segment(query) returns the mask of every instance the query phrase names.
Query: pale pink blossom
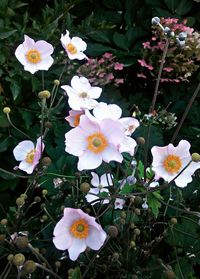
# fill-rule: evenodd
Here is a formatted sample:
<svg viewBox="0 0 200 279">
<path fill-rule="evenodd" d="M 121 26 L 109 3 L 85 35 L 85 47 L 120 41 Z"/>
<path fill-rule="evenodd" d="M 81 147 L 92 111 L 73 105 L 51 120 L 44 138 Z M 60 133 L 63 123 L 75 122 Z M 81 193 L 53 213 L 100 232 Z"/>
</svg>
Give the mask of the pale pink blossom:
<svg viewBox="0 0 200 279">
<path fill-rule="evenodd" d="M 85 111 L 83 110 L 70 110 L 69 112 L 69 116 L 68 116 L 64 119 L 70 123 L 68 124 L 72 127 L 75 127 L 79 125 L 80 120 L 80 116 L 85 114 Z"/>
<path fill-rule="evenodd" d="M 14 156 L 17 161 L 21 161 L 18 167 L 18 169 L 20 169 L 24 171 L 30 175 L 38 164 L 42 154 L 44 148 L 44 144 L 41 142 L 41 138 L 38 138 L 36 145 L 36 147 L 33 142 L 29 140 L 25 140 L 21 142 L 14 148 L 13 152 Z"/>
<path fill-rule="evenodd" d="M 114 75 L 111 73 L 110 72 L 107 76 L 108 81 L 109 80 L 113 80 L 114 79 Z"/>
<path fill-rule="evenodd" d="M 137 60 L 139 64 L 143 67 L 145 67 L 149 69 L 149 70 L 153 70 L 155 68 L 151 65 L 146 63 L 147 62 L 143 59 L 141 59 L 143 60 L 139 59 Z"/>
<path fill-rule="evenodd" d="M 108 59 L 112 57 L 113 56 L 112 53 L 109 53 L 107 52 L 103 54 L 103 57 Z"/>
<path fill-rule="evenodd" d="M 136 118 L 132 117 L 122 117 L 124 118 L 120 118 L 119 121 L 121 123 L 124 128 L 125 135 L 129 136 L 133 135 L 132 134 L 136 129 L 137 128 L 138 128 L 140 124 L 138 120 Z"/>
<path fill-rule="evenodd" d="M 83 53 L 86 49 L 87 48 L 87 44 L 80 38 L 78 37 L 74 37 L 70 38 L 68 29 L 67 31 L 66 29 L 66 34 L 64 35 L 62 34 L 60 40 L 63 47 L 67 53 L 68 56 L 70 60 L 79 59 L 77 60 L 82 60 L 88 57 Z"/>
<path fill-rule="evenodd" d="M 100 202 L 100 199 L 98 198 L 98 194 L 104 192 L 109 193 L 108 187 L 113 185 L 112 178 L 113 178 L 111 174 L 109 173 L 101 175 L 100 179 L 99 177 L 96 173 L 92 172 L 91 171 L 92 176 L 91 185 L 94 187 L 92 188 L 91 188 L 85 197 L 87 201 L 93 205 L 98 202 Z M 103 204 L 109 203 L 109 201 L 108 199 L 104 199 L 103 202 Z"/>
<path fill-rule="evenodd" d="M 116 198 L 115 201 L 114 205 L 115 209 L 123 209 L 124 203 L 125 205 L 125 200 L 124 199 Z"/>
<path fill-rule="evenodd" d="M 64 215 L 61 219 L 56 225 L 53 232 L 54 236 L 53 238 L 53 242 L 56 248 L 60 250 L 68 250 L 69 254 L 69 258 L 73 261 L 77 260 L 78 256 L 85 251 L 87 247 L 93 250 L 99 250 L 103 245 L 106 239 L 106 234 L 100 225 L 96 222 L 94 217 L 92 217 L 85 213 L 80 209 L 68 208 L 64 208 Z"/>
<path fill-rule="evenodd" d="M 117 70 L 123 70 L 124 65 L 120 63 L 116 62 L 114 66 L 114 69 Z"/>
<path fill-rule="evenodd" d="M 52 54 L 54 49 L 52 45 L 43 40 L 40 40 L 36 42 L 28 36 L 24 34 L 24 42 L 18 46 L 15 52 L 15 56 L 24 67 L 24 70 L 28 71 L 32 74 L 39 70 L 47 70 L 50 68 L 54 61 L 50 54 Z"/>
<path fill-rule="evenodd" d="M 100 97 L 102 90 L 100 87 L 92 87 L 89 82 L 87 78 L 83 77 L 74 76 L 71 81 L 71 86 L 65 85 L 61 86 L 62 90 L 63 88 L 67 94 L 69 98 L 68 102 L 70 107 L 74 110 L 92 109 L 96 106 L 98 102 L 94 99 L 98 99 Z"/>
<path fill-rule="evenodd" d="M 122 78 L 118 79 L 115 79 L 115 83 L 118 84 L 123 84 L 124 83 L 124 79 Z"/>
<path fill-rule="evenodd" d="M 192 181 L 192 176 L 196 170 L 200 168 L 200 163 L 191 162 L 189 166 L 179 175 L 178 174 L 184 169 L 191 160 L 191 156 L 189 151 L 190 147 L 190 143 L 185 140 L 181 140 L 176 148 L 172 143 L 167 146 L 163 147 L 154 146 L 151 150 L 153 156 L 152 169 L 155 173 L 157 175 L 162 178 L 166 181 L 169 182 L 177 176 L 178 176 L 175 180 L 175 184 L 180 187 L 184 187 Z"/>
<path fill-rule="evenodd" d="M 79 156 L 78 166 L 78 170 L 94 169 L 101 165 L 102 161 L 108 163 L 112 161 L 122 162 L 123 158 L 121 154 L 118 149 L 120 145 L 124 140 L 124 134 L 120 123 L 111 119 L 104 119 L 99 123 L 96 121 L 91 121 L 86 115 L 82 115 L 80 119 L 80 124 L 65 134 L 65 144 L 66 146 L 65 151 L 75 156 Z"/>
<path fill-rule="evenodd" d="M 143 78 L 146 79 L 148 78 L 142 73 L 137 73 L 137 77 Z"/>
<path fill-rule="evenodd" d="M 174 69 L 171 67 L 164 67 L 163 70 L 164 71 L 168 72 L 172 72 Z"/>
<path fill-rule="evenodd" d="M 151 46 L 149 41 L 145 42 L 142 43 L 144 49 L 151 49 Z"/>
</svg>

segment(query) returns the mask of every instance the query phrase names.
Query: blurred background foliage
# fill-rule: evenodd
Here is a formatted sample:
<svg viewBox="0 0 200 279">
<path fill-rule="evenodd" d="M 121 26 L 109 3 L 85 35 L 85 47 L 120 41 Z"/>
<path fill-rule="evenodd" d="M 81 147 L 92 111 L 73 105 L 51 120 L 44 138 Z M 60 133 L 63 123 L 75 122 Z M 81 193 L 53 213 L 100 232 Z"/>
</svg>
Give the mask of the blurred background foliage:
<svg viewBox="0 0 200 279">
<path fill-rule="evenodd" d="M 48 72 L 44 72 L 45 89 L 51 91 L 54 80 L 58 78 L 66 59 L 65 54 L 60 43 L 60 36 L 67 28 L 72 36 L 79 36 L 88 43 L 88 47 L 86 52 L 88 57 L 99 57 L 106 52 L 110 52 L 125 66 L 122 74 L 125 82 L 117 88 L 108 84 L 104 87 L 102 96 L 99 100 L 119 104 L 122 108 L 125 116 L 132 114 L 137 105 L 142 115 L 148 112 L 150 102 L 153 96 L 155 81 L 148 80 L 144 82 L 137 78 L 138 64 L 137 60 L 141 58 L 142 43 L 151 38 L 151 20 L 152 16 L 180 18 L 180 20 L 187 19 L 187 25 L 200 31 L 200 4 L 192 0 L 75 0 L 68 1 L 60 0 L 41 1 L 37 0 L 23 1 L 11 0 L 0 0 L 0 157 L 0 167 L 13 173 L 13 168 L 16 164 L 12 152 L 17 143 L 26 138 L 10 126 L 2 110 L 5 105 L 11 108 L 10 116 L 13 123 L 35 140 L 40 134 L 39 126 L 40 112 L 37 95 L 42 89 L 42 75 L 40 71 L 33 75 L 24 71 L 14 54 L 16 47 L 23 42 L 25 34 L 36 40 L 46 40 L 54 46 L 55 50 L 53 55 L 55 62 Z M 64 99 L 56 110 L 52 111 L 50 118 L 52 126 L 46 139 L 45 155 L 49 156 L 53 162 L 48 171 L 61 174 L 75 174 L 76 158 L 63 153 L 64 147 L 64 134 L 69 128 L 64 119 L 68 111 L 67 99 Z M 191 83 L 171 84 L 162 84 L 156 108 L 169 106 L 168 111 L 175 113 L 179 120 L 200 79 L 200 75 L 197 71 L 191 78 Z M 25 190 L 26 184 L 24 180 L 13 176 L 0 170 L 0 201 L 6 210 L 15 203 L 16 197 Z M 188 139 L 192 146 L 192 151 L 200 152 L 199 144 L 200 134 L 200 116 L 199 109 L 200 100 L 198 96 L 191 110 L 177 139 L 176 143 L 181 139 Z M 168 144 L 174 132 L 174 128 L 167 131 L 156 125 L 152 130 L 152 135 L 149 146 Z M 197 192 L 193 196 L 194 186 L 184 189 L 182 199 L 194 210 L 199 209 L 200 191 L 198 176 L 194 185 L 198 185 Z M 179 238 L 180 255 L 185 248 L 188 252 L 191 244 L 188 238 L 186 242 L 180 236 L 178 225 L 174 236 L 167 237 L 167 241 L 162 248 L 162 253 L 172 245 L 175 239 Z M 199 262 L 192 263 L 192 257 L 178 262 L 187 274 L 184 279 L 200 278 L 194 277 L 195 267 L 199 271 Z M 186 234 L 194 234 L 199 238 L 199 227 L 190 225 L 186 219 L 180 226 L 187 229 Z M 75 73 L 78 66 L 76 64 L 71 70 L 67 69 L 62 78 L 62 84 L 68 84 Z M 53 182 L 44 178 L 40 184 L 48 190 L 50 195 L 56 193 Z M 142 126 L 137 132 L 137 136 L 145 136 L 145 130 Z M 152 272 L 152 278 L 160 278 L 157 270 Z M 156 259 L 152 258 L 147 265 L 154 265 Z M 4 212 L 0 210 L 0 215 L 3 219 Z M 176 266 L 177 274 L 179 274 L 179 266 Z M 62 89 L 58 93 L 62 96 Z M 144 259 L 142 264 L 146 264 Z M 193 263 L 194 268 L 190 268 Z"/>
</svg>

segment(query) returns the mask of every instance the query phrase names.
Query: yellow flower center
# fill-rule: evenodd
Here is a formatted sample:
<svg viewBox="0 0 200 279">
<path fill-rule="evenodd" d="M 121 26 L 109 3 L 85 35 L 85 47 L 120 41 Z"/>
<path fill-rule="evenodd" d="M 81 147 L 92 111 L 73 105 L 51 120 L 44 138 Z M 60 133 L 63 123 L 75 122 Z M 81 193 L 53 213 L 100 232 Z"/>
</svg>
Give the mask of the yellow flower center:
<svg viewBox="0 0 200 279">
<path fill-rule="evenodd" d="M 99 153 L 103 151 L 108 145 L 107 139 L 105 137 L 102 133 L 98 132 L 96 133 L 95 133 L 87 137 L 87 141 L 88 143 L 87 148 L 94 153 L 98 154 Z"/>
<path fill-rule="evenodd" d="M 171 174 L 175 174 L 179 172 L 182 166 L 182 162 L 179 156 L 173 155 L 168 155 L 165 159 L 163 163 L 163 165 L 166 171 L 170 173 Z"/>
<path fill-rule="evenodd" d="M 26 57 L 29 62 L 35 64 L 41 61 L 41 55 L 39 51 L 35 49 L 31 49 L 33 50 L 29 50 L 26 54 Z"/>
<path fill-rule="evenodd" d="M 27 154 L 25 161 L 30 164 L 32 164 L 34 160 L 34 157 L 36 150 L 34 149 L 29 152 Z"/>
<path fill-rule="evenodd" d="M 71 54 L 76 54 L 77 52 L 77 48 L 71 43 L 69 43 L 66 47 L 68 52 Z"/>
<path fill-rule="evenodd" d="M 80 220 L 76 220 L 71 226 L 70 229 L 71 234 L 76 238 L 83 239 L 88 237 L 89 231 L 89 227 L 87 222 L 83 219 L 78 219 Z"/>
</svg>

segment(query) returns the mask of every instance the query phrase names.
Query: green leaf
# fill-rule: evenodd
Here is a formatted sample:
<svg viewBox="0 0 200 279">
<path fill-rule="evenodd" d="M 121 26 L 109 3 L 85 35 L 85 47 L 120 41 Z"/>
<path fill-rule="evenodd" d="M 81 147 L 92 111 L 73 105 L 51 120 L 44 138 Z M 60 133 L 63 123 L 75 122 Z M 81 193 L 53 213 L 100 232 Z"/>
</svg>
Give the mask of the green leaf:
<svg viewBox="0 0 200 279">
<path fill-rule="evenodd" d="M 106 7 L 110 9 L 121 10 L 123 7 L 122 2 L 119 0 L 104 0 L 103 3 Z"/>
<path fill-rule="evenodd" d="M 139 160 L 137 167 L 138 175 L 139 179 L 145 178 L 144 177 L 144 165 L 141 160 L 140 162 Z"/>
<path fill-rule="evenodd" d="M 175 12 L 175 11 L 178 6 L 180 2 L 180 0 L 164 0 L 165 3 L 169 10 L 173 12 L 174 14 Z"/>
<path fill-rule="evenodd" d="M 131 185 L 125 184 L 120 192 L 120 194 L 128 194 L 132 192 L 134 188 L 134 185 Z"/>
<path fill-rule="evenodd" d="M 0 39 L 5 39 L 12 35 L 13 34 L 17 31 L 17 29 L 13 29 L 15 30 L 4 32 L 0 32 Z"/>
<path fill-rule="evenodd" d="M 113 36 L 113 40 L 116 45 L 120 48 L 126 50 L 128 50 L 129 46 L 129 43 L 126 36 L 122 34 L 115 32 Z"/>
<path fill-rule="evenodd" d="M 112 31 L 106 30 L 102 31 L 100 30 L 93 33 L 90 33 L 89 36 L 91 38 L 94 40 L 98 41 L 99 42 L 106 43 L 110 43 L 111 39 Z"/>
<path fill-rule="evenodd" d="M 12 92 L 13 100 L 15 101 L 19 95 L 21 91 L 21 84 L 18 82 L 20 81 L 12 80 L 12 82 L 10 86 L 11 92 Z"/>
<path fill-rule="evenodd" d="M 115 50 L 109 46 L 106 46 L 102 44 L 89 44 L 87 48 L 87 53 L 92 56 L 96 56 L 101 55 L 106 52 L 112 52 Z"/>
<path fill-rule="evenodd" d="M 161 202 L 160 204 L 159 200 L 163 200 L 163 198 L 158 191 L 150 193 L 149 193 L 147 197 L 147 200 L 148 204 L 152 211 L 153 215 L 157 218 L 157 217 L 159 213 L 159 209 L 161 206 Z"/>
<path fill-rule="evenodd" d="M 8 137 L 1 142 L 0 143 L 0 152 L 2 152 L 6 151 L 12 141 L 12 137 Z"/>
<path fill-rule="evenodd" d="M 81 275 L 80 268 L 78 267 L 76 267 L 73 271 L 71 275 L 71 279 L 81 279 Z"/>
<path fill-rule="evenodd" d="M 176 13 L 181 16 L 185 15 L 187 13 L 191 10 L 193 3 L 193 1 L 189 0 L 184 0 L 180 1 L 180 3 L 176 10 Z"/>
</svg>

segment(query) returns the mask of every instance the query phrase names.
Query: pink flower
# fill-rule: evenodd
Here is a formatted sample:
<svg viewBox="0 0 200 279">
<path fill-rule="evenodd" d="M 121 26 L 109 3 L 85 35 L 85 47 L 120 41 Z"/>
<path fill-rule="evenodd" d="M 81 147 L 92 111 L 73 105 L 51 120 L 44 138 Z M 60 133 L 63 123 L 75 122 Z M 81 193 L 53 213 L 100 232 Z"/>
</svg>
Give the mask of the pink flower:
<svg viewBox="0 0 200 279">
<path fill-rule="evenodd" d="M 124 203 L 125 205 L 125 200 L 124 199 L 116 198 L 115 200 L 114 207 L 115 205 L 115 209 L 123 209 Z"/>
<path fill-rule="evenodd" d="M 111 53 L 105 52 L 107 53 L 104 53 L 103 57 L 107 59 L 111 58 L 113 56 L 112 53 Z"/>
<path fill-rule="evenodd" d="M 117 70 L 123 70 L 123 67 L 124 65 L 120 63 L 116 62 L 114 66 L 114 69 Z"/>
<path fill-rule="evenodd" d="M 115 83 L 118 84 L 123 84 L 124 83 L 124 79 L 120 78 L 122 79 L 115 79 Z"/>
<path fill-rule="evenodd" d="M 77 37 L 70 38 L 69 36 L 69 32 L 70 31 L 66 30 L 66 34 L 64 36 L 62 33 L 60 41 L 63 47 L 67 53 L 68 56 L 70 60 L 79 59 L 77 60 L 82 60 L 88 57 L 83 53 L 86 49 L 87 47 L 87 45 L 81 38 Z"/>
<path fill-rule="evenodd" d="M 140 73 L 137 73 L 137 77 L 143 78 L 146 79 L 147 78 L 144 74 Z"/>
<path fill-rule="evenodd" d="M 144 59 L 140 60 L 141 59 L 137 60 L 143 68 L 144 67 L 145 67 L 149 69 L 149 70 L 153 70 L 155 68 L 151 65 L 146 63 L 146 61 Z"/>
<path fill-rule="evenodd" d="M 113 80 L 114 79 L 114 75 L 111 73 L 107 75 L 107 79 L 109 80 Z"/>
<path fill-rule="evenodd" d="M 64 119 L 70 123 L 68 124 L 72 127 L 75 127 L 79 125 L 80 120 L 80 116 L 85 114 L 84 110 L 70 110 L 69 112 L 69 116 L 68 116 Z"/>
<path fill-rule="evenodd" d="M 191 156 L 189 151 L 190 147 L 190 143 L 185 140 L 181 140 L 176 148 L 172 143 L 167 146 L 163 147 L 154 146 L 151 150 L 153 156 L 152 169 L 158 177 L 162 177 L 165 181 L 169 182 L 177 176 L 187 165 L 191 160 Z M 200 163 L 191 162 L 189 166 L 175 179 L 175 184 L 180 187 L 184 187 L 192 181 L 192 176 L 196 170 L 200 168 Z"/>
<path fill-rule="evenodd" d="M 135 131 L 138 126 L 139 128 L 140 123 L 139 122 L 136 118 L 132 117 L 124 117 L 120 119 L 119 120 L 119 121 L 122 125 L 124 129 L 125 135 L 130 136 L 131 136 L 134 131 Z"/>
<path fill-rule="evenodd" d="M 44 145 L 41 141 L 41 139 L 40 137 L 37 141 L 36 147 L 35 147 L 33 142 L 29 140 L 25 140 L 21 142 L 14 148 L 13 152 L 14 156 L 17 161 L 21 161 L 18 167 L 18 169 L 20 169 L 24 171 L 29 174 L 31 174 L 35 168 L 37 164 L 38 164 L 42 154 L 43 148 L 44 150 Z"/>
<path fill-rule="evenodd" d="M 150 42 L 148 41 L 143 43 L 142 44 L 144 49 L 151 49 Z"/>
<path fill-rule="evenodd" d="M 32 74 L 39 70 L 47 70 L 50 68 L 54 61 L 51 55 L 53 52 L 53 46 L 45 41 L 41 40 L 36 42 L 32 39 L 26 35 L 24 35 L 24 42 L 18 46 L 15 52 L 15 56 L 24 67 L 24 70 L 28 71 Z"/>
<path fill-rule="evenodd" d="M 86 115 L 82 115 L 80 119 L 80 123 L 78 127 L 74 128 L 70 131 L 65 134 L 65 144 L 66 146 L 65 151 L 75 156 L 79 156 L 78 166 L 78 170 L 94 169 L 101 165 L 102 161 L 108 163 L 112 161 L 122 162 L 123 158 L 119 151 L 118 152 L 118 147 L 124 139 L 124 134 L 120 123 L 116 121 L 109 119 L 103 119 L 100 123 L 90 120 Z"/>
<path fill-rule="evenodd" d="M 57 249 L 62 250 L 68 250 L 69 254 L 69 258 L 74 262 L 82 252 L 88 247 L 93 250 L 99 250 L 105 242 L 106 237 L 106 233 L 102 228 L 95 220 L 95 218 L 90 216 L 82 211 L 81 209 L 65 208 L 64 211 L 64 215 L 61 219 L 56 225 L 53 232 L 54 236 L 53 241 Z"/>
<path fill-rule="evenodd" d="M 97 174 L 93 172 L 91 172 L 93 179 L 92 177 L 91 183 L 94 187 L 95 188 L 91 188 L 88 193 L 85 197 L 88 202 L 93 204 L 93 205 L 98 202 L 100 202 L 99 197 L 98 199 L 98 194 L 104 192 L 109 193 L 108 187 L 113 185 L 112 179 L 112 175 L 108 173 L 109 174 L 104 174 L 99 178 Z M 107 199 L 103 200 L 103 204 L 109 203 L 109 201 L 110 200 Z"/>
<path fill-rule="evenodd" d="M 98 102 L 95 99 L 99 98 L 101 94 L 102 90 L 100 87 L 92 87 L 89 82 L 85 77 L 82 77 L 74 76 L 71 81 L 71 87 L 67 85 L 61 86 L 61 88 L 65 90 L 69 98 L 68 102 L 70 107 L 74 110 L 92 109 L 96 106 Z"/>
<path fill-rule="evenodd" d="M 100 64 L 102 64 L 106 61 L 102 58 L 98 60 L 99 65 Z"/>
<path fill-rule="evenodd" d="M 164 66 L 163 71 L 170 72 L 174 70 L 172 67 L 165 67 Z"/>
</svg>

